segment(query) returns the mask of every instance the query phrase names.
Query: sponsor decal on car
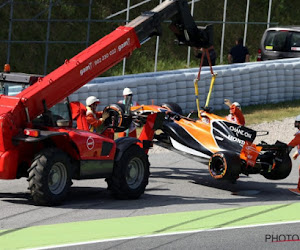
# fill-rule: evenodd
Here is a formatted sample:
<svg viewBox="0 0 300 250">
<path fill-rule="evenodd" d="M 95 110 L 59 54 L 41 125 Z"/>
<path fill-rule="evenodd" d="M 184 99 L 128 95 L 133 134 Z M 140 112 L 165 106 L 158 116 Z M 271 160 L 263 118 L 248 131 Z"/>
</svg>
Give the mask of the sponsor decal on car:
<svg viewBox="0 0 300 250">
<path fill-rule="evenodd" d="M 242 147 L 245 143 L 245 141 L 231 135 L 227 135 L 227 138 L 231 141 L 238 142 Z"/>
<path fill-rule="evenodd" d="M 261 147 L 257 147 L 256 145 L 251 143 L 251 142 L 246 141 L 245 144 L 242 149 L 240 155 L 241 159 L 247 160 L 246 161 L 248 166 L 255 166 L 256 162 L 256 160 L 261 150 Z"/>
<path fill-rule="evenodd" d="M 252 137 L 252 136 L 249 132 L 245 131 L 242 129 L 237 127 L 231 126 L 229 126 L 229 129 L 234 132 L 237 136 L 240 135 L 241 135 L 247 138 L 251 139 Z"/>
</svg>

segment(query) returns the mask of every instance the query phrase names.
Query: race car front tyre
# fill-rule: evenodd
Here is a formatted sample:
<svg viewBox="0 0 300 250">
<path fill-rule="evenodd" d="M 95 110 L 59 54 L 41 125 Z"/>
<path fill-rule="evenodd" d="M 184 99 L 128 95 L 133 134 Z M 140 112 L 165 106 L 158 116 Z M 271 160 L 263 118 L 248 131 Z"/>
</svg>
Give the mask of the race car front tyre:
<svg viewBox="0 0 300 250">
<path fill-rule="evenodd" d="M 178 115 L 183 115 L 183 113 L 182 109 L 177 103 L 171 102 L 167 102 L 160 105 L 160 106 L 174 112 L 180 114 Z"/>
<path fill-rule="evenodd" d="M 209 161 L 209 166 L 208 164 L 209 171 L 212 177 L 219 180 L 221 179 L 226 180 L 234 181 L 238 178 L 241 171 L 241 165 L 239 156 L 236 154 L 228 152 L 215 152 L 211 157 Z"/>
</svg>

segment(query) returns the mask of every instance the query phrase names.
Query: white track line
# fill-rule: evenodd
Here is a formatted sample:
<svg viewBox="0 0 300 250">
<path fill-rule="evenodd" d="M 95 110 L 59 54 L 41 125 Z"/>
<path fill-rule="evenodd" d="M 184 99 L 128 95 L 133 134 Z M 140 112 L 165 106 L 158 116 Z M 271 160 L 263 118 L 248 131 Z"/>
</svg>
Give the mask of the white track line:
<svg viewBox="0 0 300 250">
<path fill-rule="evenodd" d="M 136 239 L 141 238 L 146 238 L 155 237 L 168 236 L 186 234 L 203 232 L 218 231 L 229 230 L 245 228 L 261 227 L 265 226 L 278 225 L 289 224 L 300 223 L 300 221 L 289 221 L 287 222 L 272 223 L 264 224 L 249 225 L 243 226 L 230 227 L 222 228 L 209 229 L 195 230 L 187 231 L 175 232 L 158 234 L 154 234 L 141 236 L 142 235 L 136 236 L 124 237 L 118 238 L 101 240 L 89 241 L 75 243 L 58 245 L 54 245 L 45 247 L 35 248 L 29 248 L 26 250 L 33 250 L 52 249 L 64 247 L 67 247 L 83 245 L 100 243 L 107 242 Z"/>
</svg>

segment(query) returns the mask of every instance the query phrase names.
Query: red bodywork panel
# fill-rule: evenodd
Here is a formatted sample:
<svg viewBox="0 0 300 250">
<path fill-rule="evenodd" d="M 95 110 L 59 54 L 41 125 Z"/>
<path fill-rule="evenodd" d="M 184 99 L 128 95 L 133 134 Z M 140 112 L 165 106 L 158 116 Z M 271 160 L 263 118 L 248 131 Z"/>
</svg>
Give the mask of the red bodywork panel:
<svg viewBox="0 0 300 250">
<path fill-rule="evenodd" d="M 16 177 L 17 170 L 18 156 L 18 151 L 16 150 L 8 150 L 10 151 L 2 152 L 0 154 L 0 178 L 3 179 L 15 179 Z"/>
<path fill-rule="evenodd" d="M 116 150 L 116 144 L 114 140 L 98 134 L 87 131 L 70 128 L 55 128 L 49 127 L 49 131 L 66 133 L 69 135 L 61 136 L 56 136 L 52 137 L 52 141 L 55 143 L 57 148 L 60 148 L 66 152 L 75 160 L 81 161 L 82 160 L 107 160 L 114 161 Z M 42 144 L 34 143 L 28 143 L 21 142 L 11 150 L 0 152 L 0 179 L 15 179 L 18 166 L 21 162 L 26 162 L 30 164 L 36 153 L 43 148 Z"/>
<path fill-rule="evenodd" d="M 75 143 L 79 151 L 80 160 L 114 160 L 114 158 L 116 150 L 116 144 L 114 140 L 108 138 L 95 133 L 90 132 L 82 130 L 73 129 L 68 131 L 69 130 L 60 129 L 60 132 L 68 132 L 70 137 L 71 141 Z M 103 155 L 104 149 L 104 144 L 108 145 L 108 143 L 111 147 L 111 149 L 108 154 Z"/>
<path fill-rule="evenodd" d="M 155 130 L 155 124 L 157 121 L 157 117 L 158 113 L 153 113 L 147 117 L 147 121 L 143 127 L 143 129 L 141 132 L 140 137 L 139 135 L 139 139 L 142 143 L 144 140 L 147 141 L 152 141 L 154 136 Z M 138 145 L 142 148 L 143 148 L 143 144 L 141 143 L 138 143 Z M 146 154 L 148 153 L 149 149 L 144 149 Z"/>
</svg>

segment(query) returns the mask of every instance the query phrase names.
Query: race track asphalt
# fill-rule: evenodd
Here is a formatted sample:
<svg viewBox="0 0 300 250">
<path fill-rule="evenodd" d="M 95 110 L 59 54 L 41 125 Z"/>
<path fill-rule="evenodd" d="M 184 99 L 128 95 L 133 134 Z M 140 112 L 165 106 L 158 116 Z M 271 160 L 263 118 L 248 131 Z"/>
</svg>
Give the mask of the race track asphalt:
<svg viewBox="0 0 300 250">
<path fill-rule="evenodd" d="M 299 201 L 300 197 L 290 192 L 287 188 L 294 188 L 298 180 L 298 160 L 294 162 L 292 172 L 289 177 L 283 180 L 271 181 L 260 175 L 241 176 L 236 184 L 224 181 L 213 180 L 210 176 L 206 165 L 170 151 L 155 148 L 150 151 L 151 174 L 149 184 L 144 195 L 139 200 L 116 200 L 112 198 L 106 188 L 105 180 L 93 180 L 75 181 L 67 200 L 62 205 L 54 207 L 42 207 L 34 206 L 29 196 L 26 179 L 6 181 L 0 180 L 0 245 L 2 249 L 38 248 L 53 245 L 58 248 L 65 244 L 76 244 L 80 242 L 88 242 L 99 241 L 99 245 L 93 249 L 107 249 L 103 242 L 140 236 L 168 234 L 173 238 L 175 233 L 182 233 L 202 231 L 217 229 L 240 227 L 263 224 L 293 222 L 300 221 L 299 211 L 300 207 Z M 142 245 L 146 249 L 151 249 L 150 245 Z M 200 245 L 201 237 L 197 237 Z M 90 249 L 86 247 L 76 249 Z"/>
</svg>

